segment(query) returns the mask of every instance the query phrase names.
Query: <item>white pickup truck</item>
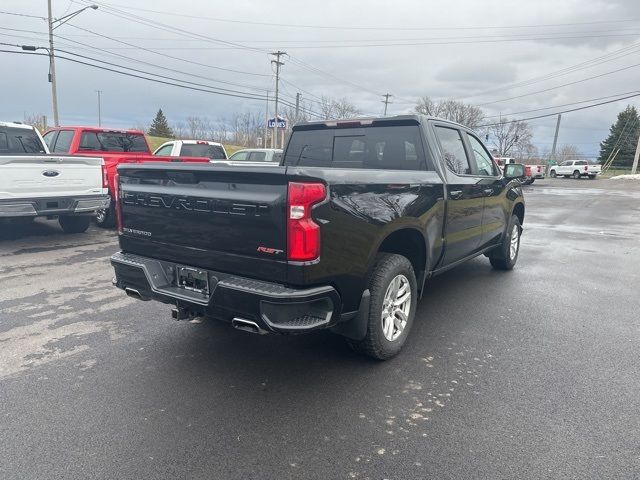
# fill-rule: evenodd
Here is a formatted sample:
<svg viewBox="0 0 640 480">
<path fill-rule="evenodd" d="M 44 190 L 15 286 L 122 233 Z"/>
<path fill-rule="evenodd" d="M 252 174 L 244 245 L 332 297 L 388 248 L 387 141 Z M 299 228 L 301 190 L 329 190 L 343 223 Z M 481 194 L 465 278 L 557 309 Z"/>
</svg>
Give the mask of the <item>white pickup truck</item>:
<svg viewBox="0 0 640 480">
<path fill-rule="evenodd" d="M 226 160 L 228 157 L 223 145 L 216 142 L 200 140 L 173 140 L 160 145 L 152 154 L 157 155 L 177 157 L 183 156 L 194 157 L 207 157 L 211 160 Z"/>
<path fill-rule="evenodd" d="M 41 216 L 58 219 L 60 225 L 65 233 L 80 233 L 86 231 L 96 210 L 110 207 L 110 198 L 108 194 L 106 172 L 103 159 L 92 157 L 51 155 L 39 132 L 33 127 L 18 123 L 0 122 L 0 219 L 26 220 Z"/>
<path fill-rule="evenodd" d="M 555 178 L 559 176 L 563 176 L 567 178 L 571 177 L 575 179 L 578 179 L 582 177 L 587 177 L 594 180 L 601 172 L 601 166 L 598 164 L 591 164 L 585 160 L 568 160 L 551 167 L 549 173 L 550 177 Z"/>
</svg>

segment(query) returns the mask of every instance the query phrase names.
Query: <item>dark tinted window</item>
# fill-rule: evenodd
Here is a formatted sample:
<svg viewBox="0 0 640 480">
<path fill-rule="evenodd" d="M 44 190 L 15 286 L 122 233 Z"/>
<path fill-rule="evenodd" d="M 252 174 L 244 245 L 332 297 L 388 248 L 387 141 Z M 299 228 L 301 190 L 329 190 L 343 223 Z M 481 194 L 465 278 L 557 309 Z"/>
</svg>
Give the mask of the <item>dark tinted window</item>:
<svg viewBox="0 0 640 480">
<path fill-rule="evenodd" d="M 259 152 L 251 152 L 249 155 L 248 160 L 254 162 L 264 162 L 266 158 L 266 152 L 261 151 Z"/>
<path fill-rule="evenodd" d="M 50 151 L 58 153 L 67 153 L 70 151 L 71 143 L 75 132 L 68 130 L 60 130 L 54 146 L 54 148 Z"/>
<path fill-rule="evenodd" d="M 448 169 L 457 174 L 470 174 L 472 173 L 461 136 L 460 131 L 456 129 L 444 127 L 436 127 L 436 133 L 440 142 L 445 163 Z"/>
<path fill-rule="evenodd" d="M 579 161 L 575 162 L 575 165 L 586 165 L 589 163 L 586 161 Z"/>
<path fill-rule="evenodd" d="M 186 156 L 203 157 L 207 157 L 211 159 L 227 159 L 224 150 L 221 146 L 216 145 L 200 144 L 183 144 L 179 155 Z"/>
<path fill-rule="evenodd" d="M 79 150 L 94 151 L 121 152 L 147 152 L 148 148 L 143 136 L 139 135 L 116 132 L 83 132 L 81 138 Z"/>
<path fill-rule="evenodd" d="M 0 126 L 0 154 L 38 153 L 45 153 L 44 145 L 34 130 L 25 128 L 7 127 Z"/>
<path fill-rule="evenodd" d="M 360 128 L 341 128 L 294 131 L 285 154 L 284 165 L 294 165 L 345 168 L 405 170 L 425 170 L 427 164 L 421 142 L 420 127 L 416 125 L 401 125 L 399 126 L 376 126 Z"/>
<path fill-rule="evenodd" d="M 43 138 L 50 151 L 53 151 L 53 143 L 57 134 L 57 131 L 50 131 L 43 136 Z"/>
</svg>

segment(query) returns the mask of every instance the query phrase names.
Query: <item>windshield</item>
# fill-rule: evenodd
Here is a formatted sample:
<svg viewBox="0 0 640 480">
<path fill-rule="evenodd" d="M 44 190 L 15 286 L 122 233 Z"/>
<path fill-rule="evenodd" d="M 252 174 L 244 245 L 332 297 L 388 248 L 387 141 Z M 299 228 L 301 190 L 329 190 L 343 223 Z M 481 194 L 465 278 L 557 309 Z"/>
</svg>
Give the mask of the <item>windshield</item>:
<svg viewBox="0 0 640 480">
<path fill-rule="evenodd" d="M 121 152 L 148 152 L 149 150 L 143 135 L 139 134 L 131 134 L 119 132 L 91 132 L 87 131 L 82 133 L 79 150 L 90 151 Z"/>
<path fill-rule="evenodd" d="M 45 148 L 37 134 L 34 130 L 25 128 L 9 127 L 0 127 L 0 154 L 38 153 L 45 153 Z"/>
<path fill-rule="evenodd" d="M 227 158 L 224 150 L 221 146 L 217 145 L 201 144 L 183 144 L 181 150 L 180 154 L 183 156 L 202 157 L 207 157 L 211 159 L 218 159 L 223 160 Z"/>
</svg>

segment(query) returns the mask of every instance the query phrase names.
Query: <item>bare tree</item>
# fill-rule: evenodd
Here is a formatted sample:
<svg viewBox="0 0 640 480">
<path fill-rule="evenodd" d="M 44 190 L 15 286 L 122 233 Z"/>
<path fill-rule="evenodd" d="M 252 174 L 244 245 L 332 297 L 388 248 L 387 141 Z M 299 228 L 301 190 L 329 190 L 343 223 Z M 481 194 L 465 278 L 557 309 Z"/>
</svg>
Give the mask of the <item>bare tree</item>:
<svg viewBox="0 0 640 480">
<path fill-rule="evenodd" d="M 559 148 L 556 152 L 555 156 L 555 160 L 559 163 L 564 161 L 569 160 L 580 158 L 583 156 L 582 152 L 578 148 L 578 147 L 574 145 L 566 144 Z"/>
<path fill-rule="evenodd" d="M 466 126 L 472 129 L 476 129 L 482 122 L 485 117 L 484 112 L 480 108 L 470 104 L 450 99 L 434 100 L 427 96 L 422 97 L 414 108 L 414 111 L 419 114 L 428 115 L 442 118 L 456 122 Z"/>
<path fill-rule="evenodd" d="M 494 140 L 494 144 L 497 149 L 500 156 L 514 156 L 520 152 L 530 149 L 532 134 L 529 125 L 523 121 L 511 121 L 507 118 L 503 118 L 497 123 L 489 126 L 488 129 Z"/>
<path fill-rule="evenodd" d="M 359 109 L 346 98 L 337 99 L 332 97 L 322 96 L 319 105 L 320 113 L 325 120 L 334 119 L 339 119 L 356 117 L 362 113 Z"/>
<path fill-rule="evenodd" d="M 23 123 L 33 126 L 37 129 L 42 133 L 47 130 L 48 126 L 47 125 L 47 119 L 46 115 L 40 114 L 27 114 L 25 113 L 23 117 Z"/>
</svg>

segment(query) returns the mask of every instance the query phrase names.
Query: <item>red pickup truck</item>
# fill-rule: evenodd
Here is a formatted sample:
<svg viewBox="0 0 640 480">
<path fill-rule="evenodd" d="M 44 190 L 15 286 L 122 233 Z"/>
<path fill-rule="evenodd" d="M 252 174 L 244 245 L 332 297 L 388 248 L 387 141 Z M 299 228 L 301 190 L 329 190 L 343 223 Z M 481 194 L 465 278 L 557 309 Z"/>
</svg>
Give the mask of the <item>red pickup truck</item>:
<svg viewBox="0 0 640 480">
<path fill-rule="evenodd" d="M 104 159 L 109 190 L 112 200 L 114 197 L 114 182 L 117 166 L 122 163 L 169 162 L 190 162 L 207 163 L 211 159 L 204 157 L 185 157 L 153 156 L 143 132 L 139 130 L 122 130 L 97 127 L 75 126 L 65 126 L 50 129 L 45 133 L 44 138 L 51 152 L 64 154 L 98 156 Z M 98 211 L 96 215 L 96 223 L 102 227 L 112 227 L 115 223 L 114 202 L 112 201 L 109 209 Z"/>
</svg>

